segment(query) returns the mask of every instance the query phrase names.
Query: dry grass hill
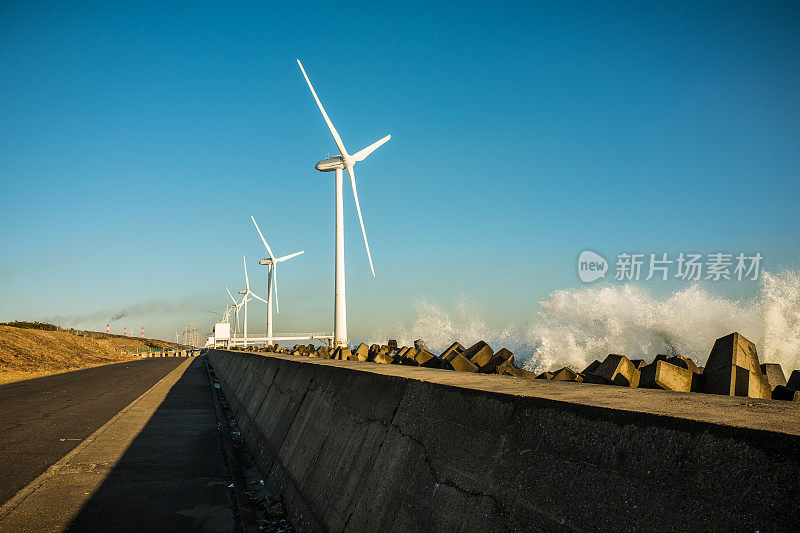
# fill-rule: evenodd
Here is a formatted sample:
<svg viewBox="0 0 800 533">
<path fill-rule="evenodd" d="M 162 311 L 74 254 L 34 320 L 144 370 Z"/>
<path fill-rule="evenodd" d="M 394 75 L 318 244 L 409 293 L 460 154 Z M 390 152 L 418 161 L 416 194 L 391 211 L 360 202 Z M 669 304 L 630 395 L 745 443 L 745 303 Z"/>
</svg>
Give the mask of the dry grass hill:
<svg viewBox="0 0 800 533">
<path fill-rule="evenodd" d="M 132 359 L 137 352 L 150 350 L 157 351 L 181 346 L 174 343 L 152 339 L 132 337 L 87 331 L 67 330 L 46 324 L 15 322 L 15 326 L 7 325 L 0 325 L 0 384 L 71 370 L 123 361 Z"/>
</svg>

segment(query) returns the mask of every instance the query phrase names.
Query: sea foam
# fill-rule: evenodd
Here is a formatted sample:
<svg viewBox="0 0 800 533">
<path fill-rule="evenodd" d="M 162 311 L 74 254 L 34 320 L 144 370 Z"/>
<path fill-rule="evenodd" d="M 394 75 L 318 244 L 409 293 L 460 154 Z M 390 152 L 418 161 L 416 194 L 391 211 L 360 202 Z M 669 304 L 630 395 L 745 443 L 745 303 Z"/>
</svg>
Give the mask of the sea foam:
<svg viewBox="0 0 800 533">
<path fill-rule="evenodd" d="M 736 301 L 712 294 L 700 285 L 692 285 L 664 296 L 658 296 L 644 288 L 632 285 L 601 285 L 555 291 L 540 302 L 540 310 L 526 326 L 489 324 L 483 318 L 477 303 L 462 295 L 454 310 L 448 311 L 434 303 L 419 298 L 413 301 L 417 317 L 410 326 L 399 324 L 392 328 L 377 331 L 370 336 L 370 342 L 384 343 L 388 338 L 394 338 L 404 345 L 411 345 L 414 339 L 423 338 L 429 347 L 438 353 L 456 340 L 467 346 L 479 340 L 485 340 L 495 349 L 506 347 L 515 353 L 517 362 L 527 369 L 539 372 L 564 365 L 580 371 L 594 359 L 602 359 L 610 353 L 620 353 L 632 358 L 651 360 L 659 353 L 688 355 L 702 365 L 706 360 L 715 339 L 736 330 L 755 343 L 761 362 L 781 363 L 787 375 L 793 369 L 800 369 L 800 271 L 786 270 L 779 273 L 762 272 L 759 295 L 752 300 Z"/>
</svg>

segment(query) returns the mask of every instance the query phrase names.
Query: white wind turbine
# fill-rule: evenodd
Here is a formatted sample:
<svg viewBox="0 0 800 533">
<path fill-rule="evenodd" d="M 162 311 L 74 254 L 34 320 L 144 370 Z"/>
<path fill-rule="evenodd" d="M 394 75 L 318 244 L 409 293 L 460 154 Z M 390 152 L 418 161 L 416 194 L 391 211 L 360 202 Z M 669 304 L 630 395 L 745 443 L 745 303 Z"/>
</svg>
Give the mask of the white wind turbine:
<svg viewBox="0 0 800 533">
<path fill-rule="evenodd" d="M 230 308 L 234 310 L 234 332 L 238 333 L 238 328 L 239 324 L 238 317 L 238 313 L 244 299 L 240 302 L 235 299 L 227 286 L 226 290 L 233 302 L 233 305 L 229 305 Z"/>
<path fill-rule="evenodd" d="M 277 290 L 277 264 L 285 261 L 304 253 L 304 251 L 297 252 L 292 254 L 277 258 L 274 257 L 273 253 L 255 220 L 251 214 L 251 218 L 270 258 L 260 260 L 258 264 L 268 266 L 268 285 L 267 308 L 267 344 L 272 345 L 273 330 L 272 309 L 273 291 L 275 298 L 276 310 L 279 314 L 279 308 Z"/>
<path fill-rule="evenodd" d="M 221 321 L 225 323 L 229 323 L 231 310 L 235 308 L 235 306 L 231 305 L 227 305 L 224 312 L 222 313 L 210 311 L 209 312 L 220 316 L 221 317 Z"/>
<path fill-rule="evenodd" d="M 336 180 L 335 185 L 335 205 L 336 209 L 335 228 L 335 296 L 334 319 L 334 347 L 347 346 L 346 303 L 345 286 L 344 243 L 343 220 L 343 169 L 347 170 L 359 219 L 365 246 L 373 278 L 375 274 L 360 207 L 354 174 L 354 167 L 356 163 L 362 161 L 375 150 L 390 139 L 390 134 L 361 150 L 351 155 L 347 151 L 337 131 L 333 125 L 314 89 L 299 59 L 298 64 L 341 155 L 318 162 L 314 167 L 319 171 L 324 172 L 335 171 Z"/>
<path fill-rule="evenodd" d="M 249 281 L 246 266 L 246 259 L 243 254 L 243 261 L 246 284 L 246 288 L 239 291 L 243 296 L 242 302 L 244 306 L 244 320 L 243 324 L 244 346 L 247 347 L 247 303 L 251 299 L 247 296 L 251 296 L 265 303 L 268 302 L 250 290 Z"/>
</svg>

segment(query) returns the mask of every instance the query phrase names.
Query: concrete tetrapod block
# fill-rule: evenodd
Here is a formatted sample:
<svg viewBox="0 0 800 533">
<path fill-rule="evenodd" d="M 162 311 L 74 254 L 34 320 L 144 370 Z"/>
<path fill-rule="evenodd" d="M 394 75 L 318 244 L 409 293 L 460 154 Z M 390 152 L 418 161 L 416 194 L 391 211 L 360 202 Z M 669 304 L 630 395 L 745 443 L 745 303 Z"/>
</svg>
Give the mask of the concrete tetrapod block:
<svg viewBox="0 0 800 533">
<path fill-rule="evenodd" d="M 483 365 L 479 365 L 479 372 L 484 373 L 496 373 L 497 367 L 507 362 L 513 365 L 514 354 L 505 348 L 503 348 L 492 355 L 488 362 Z"/>
<path fill-rule="evenodd" d="M 772 395 L 772 390 L 767 379 L 760 371 L 758 372 L 748 372 L 746 378 L 743 372 L 737 373 L 736 396 L 747 396 L 753 398 L 771 399 Z"/>
<path fill-rule="evenodd" d="M 425 341 L 421 339 L 417 339 L 413 341 L 414 347 L 414 348 L 418 350 L 422 350 L 426 349 Z"/>
<path fill-rule="evenodd" d="M 445 370 L 453 370 L 453 368 L 452 364 L 448 361 L 439 358 L 440 363 L 440 367 L 438 368 Z"/>
<path fill-rule="evenodd" d="M 666 362 L 689 370 L 694 373 L 699 373 L 701 372 L 695 363 L 689 358 L 681 355 L 677 355 L 669 358 Z"/>
<path fill-rule="evenodd" d="M 481 347 L 478 351 L 474 352 L 471 357 L 468 357 L 469 360 L 479 368 L 486 366 L 488 366 L 494 354 L 493 349 L 487 345 Z M 462 356 L 467 357 L 467 352 L 465 352 Z"/>
<path fill-rule="evenodd" d="M 493 353 L 493 351 L 486 342 L 481 340 L 477 342 L 468 348 L 463 351 L 462 355 L 469 360 L 472 361 L 474 356 L 480 352 L 483 349 L 488 347 Z"/>
<path fill-rule="evenodd" d="M 462 355 L 457 353 L 449 362 L 453 369 L 457 371 L 472 372 L 477 372 L 478 367 L 471 362 Z"/>
<path fill-rule="evenodd" d="M 705 366 L 704 371 L 709 372 L 727 368 L 733 365 L 746 369 L 751 372 L 756 373 L 761 372 L 755 345 L 737 332 L 735 332 L 716 340 Z"/>
<path fill-rule="evenodd" d="M 800 402 L 800 391 L 795 390 L 783 385 L 778 385 L 772 392 L 772 399 L 778 400 L 789 401 L 795 401 Z"/>
<path fill-rule="evenodd" d="M 355 355 L 358 361 L 364 362 L 368 360 L 369 354 L 369 348 L 366 344 L 362 342 L 356 349 Z"/>
<path fill-rule="evenodd" d="M 495 373 L 496 374 L 500 374 L 501 376 L 503 375 L 503 371 L 507 368 L 514 368 L 514 365 L 510 362 L 512 361 L 506 361 L 506 362 L 494 369 Z"/>
<path fill-rule="evenodd" d="M 398 353 L 394 355 L 396 358 L 400 358 L 402 359 L 410 349 L 411 348 L 407 347 L 403 346 L 403 347 L 399 349 Z"/>
<path fill-rule="evenodd" d="M 392 339 L 391 339 L 387 341 L 387 344 L 390 349 L 396 349 L 398 348 L 398 344 L 396 340 Z"/>
<path fill-rule="evenodd" d="M 419 366 L 415 358 L 415 357 L 418 352 L 418 350 L 414 348 L 409 348 L 403 355 L 400 363 L 406 366 Z"/>
<path fill-rule="evenodd" d="M 509 368 L 505 368 L 502 375 L 508 375 L 516 377 L 530 379 L 534 379 L 537 377 L 535 373 L 524 369 L 518 368 L 512 366 Z"/>
<path fill-rule="evenodd" d="M 498 366 L 495 370 L 497 374 L 502 375 L 506 373 L 506 370 L 515 368 L 512 362 L 510 360 L 505 362 Z"/>
<path fill-rule="evenodd" d="M 415 360 L 419 366 L 427 368 L 441 368 L 441 362 L 438 358 L 428 351 L 424 349 L 419 349 L 415 356 Z"/>
<path fill-rule="evenodd" d="M 375 359 L 373 358 L 377 355 L 381 348 L 381 346 L 377 344 L 372 344 L 369 349 L 368 360 L 371 361 Z"/>
<path fill-rule="evenodd" d="M 465 348 L 458 342 L 454 342 L 444 351 L 440 355 L 440 359 L 446 361 L 450 361 L 456 355 L 465 351 Z"/>
<path fill-rule="evenodd" d="M 504 362 L 506 362 L 513 365 L 514 361 L 514 354 L 509 349 L 503 348 L 494 354 L 495 356 L 504 358 Z"/>
<path fill-rule="evenodd" d="M 578 374 L 568 367 L 564 367 L 553 374 L 552 381 L 577 381 L 579 377 Z"/>
<path fill-rule="evenodd" d="M 745 368 L 734 365 L 710 371 L 706 369 L 703 374 L 703 392 L 715 394 L 756 398 L 771 398 L 771 389 L 766 378 L 761 372 L 759 367 L 758 372 L 752 372 Z"/>
<path fill-rule="evenodd" d="M 791 374 L 787 382 L 786 386 L 792 389 L 796 390 L 800 390 L 800 370 L 794 370 Z"/>
<path fill-rule="evenodd" d="M 546 371 L 548 372 L 543 372 L 537 375 L 536 378 L 537 379 L 552 380 L 554 373 L 552 372 Z"/>
<path fill-rule="evenodd" d="M 642 368 L 639 384 L 639 388 L 644 388 L 659 389 L 682 392 L 691 392 L 694 373 L 689 369 L 660 360 Z"/>
<path fill-rule="evenodd" d="M 593 372 L 583 372 L 578 375 L 582 378 L 582 383 L 594 384 L 613 385 L 613 383 L 608 379 Z"/>
<path fill-rule="evenodd" d="M 334 359 L 346 360 L 350 360 L 354 357 L 351 350 L 347 347 L 339 347 L 334 352 Z"/>
<path fill-rule="evenodd" d="M 581 373 L 581 374 L 590 373 L 594 373 L 597 368 L 602 364 L 599 360 L 595 360 L 587 366 Z"/>
<path fill-rule="evenodd" d="M 608 380 L 612 383 L 620 386 L 637 387 L 639 382 L 640 372 L 626 356 L 615 354 L 610 354 L 595 371 L 594 373 Z"/>
<path fill-rule="evenodd" d="M 771 388 L 761 369 L 754 344 L 736 332 L 716 340 L 703 371 L 703 392 L 714 394 L 734 396 L 745 396 L 755 398 L 771 398 Z"/>
<path fill-rule="evenodd" d="M 787 381 L 780 364 L 773 364 L 767 363 L 765 364 L 761 364 L 761 369 L 767 380 L 770 386 L 773 390 L 778 386 L 787 386 Z"/>
<path fill-rule="evenodd" d="M 389 352 L 380 352 L 375 356 L 374 361 L 376 363 L 387 364 L 391 364 L 394 362 L 394 358 L 387 353 Z"/>
<path fill-rule="evenodd" d="M 638 370 L 641 370 L 647 363 L 642 359 L 633 359 L 631 361 Z"/>
</svg>

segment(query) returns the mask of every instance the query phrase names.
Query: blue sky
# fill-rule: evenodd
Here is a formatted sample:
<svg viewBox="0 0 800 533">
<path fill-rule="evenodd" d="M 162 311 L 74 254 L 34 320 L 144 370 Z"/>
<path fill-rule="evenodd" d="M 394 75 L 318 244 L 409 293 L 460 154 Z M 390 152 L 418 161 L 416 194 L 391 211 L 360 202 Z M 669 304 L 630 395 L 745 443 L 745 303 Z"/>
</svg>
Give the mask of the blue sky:
<svg viewBox="0 0 800 533">
<path fill-rule="evenodd" d="M 97 3 L 4 2 L 0 9 L 0 177 L 4 201 L 0 216 L 0 320 L 58 318 L 101 330 L 113 312 L 134 309 L 137 315 L 115 323 L 167 338 L 190 320 L 207 328 L 226 302 L 225 285 L 237 290 L 243 284 L 242 254 L 247 254 L 253 289 L 264 294 L 263 249 L 248 217 L 254 214 L 277 253 L 306 252 L 280 270 L 281 311 L 277 331 L 331 329 L 333 280 L 333 175 L 315 172 L 313 163 L 336 150 L 295 63 L 299 56 L 351 153 L 391 132 L 393 139 L 358 167 L 359 192 L 377 277 L 371 278 L 349 189 L 345 190 L 348 315 L 351 339 L 413 317 L 412 298 L 451 305 L 463 294 L 478 302 L 490 323 L 525 322 L 535 316 L 539 300 L 555 290 L 580 286 L 575 265 L 579 252 L 592 248 L 611 260 L 618 252 L 761 252 L 766 269 L 795 268 L 800 251 L 800 6 L 796 3 L 501 3 L 306 3 Z M 711 287 L 731 297 L 754 295 L 758 284 L 730 282 Z M 251 312 L 251 329 L 263 321 L 263 307 Z M 682 284 L 650 283 L 654 291 L 670 291 Z"/>
</svg>

